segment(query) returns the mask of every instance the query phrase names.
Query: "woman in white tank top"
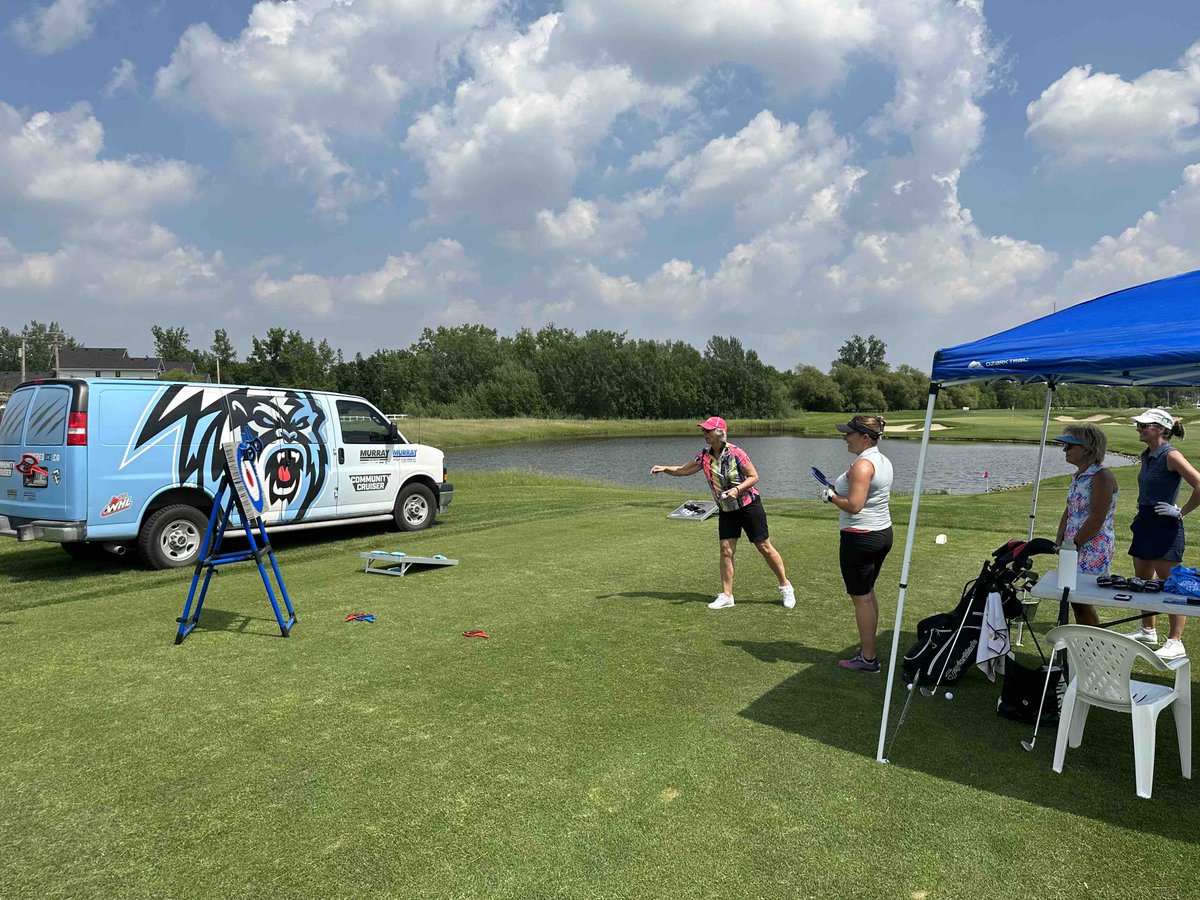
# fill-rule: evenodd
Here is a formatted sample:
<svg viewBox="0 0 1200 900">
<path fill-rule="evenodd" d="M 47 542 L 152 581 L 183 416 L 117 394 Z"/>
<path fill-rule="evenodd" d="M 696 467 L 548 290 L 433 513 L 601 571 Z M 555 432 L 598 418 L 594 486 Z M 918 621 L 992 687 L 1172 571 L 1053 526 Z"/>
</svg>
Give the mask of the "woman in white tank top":
<svg viewBox="0 0 1200 900">
<path fill-rule="evenodd" d="M 842 434 L 848 450 L 857 457 L 848 470 L 837 478 L 832 489 L 823 492 L 823 499 L 839 508 L 840 542 L 839 561 L 847 592 L 853 601 L 861 645 L 852 658 L 838 661 L 841 667 L 857 671 L 878 672 L 880 668 L 876 651 L 876 636 L 878 624 L 878 604 L 874 586 L 884 561 L 892 547 L 893 535 L 889 504 L 893 473 L 892 464 L 877 448 L 886 423 L 881 417 L 860 415 L 836 427 Z"/>
</svg>

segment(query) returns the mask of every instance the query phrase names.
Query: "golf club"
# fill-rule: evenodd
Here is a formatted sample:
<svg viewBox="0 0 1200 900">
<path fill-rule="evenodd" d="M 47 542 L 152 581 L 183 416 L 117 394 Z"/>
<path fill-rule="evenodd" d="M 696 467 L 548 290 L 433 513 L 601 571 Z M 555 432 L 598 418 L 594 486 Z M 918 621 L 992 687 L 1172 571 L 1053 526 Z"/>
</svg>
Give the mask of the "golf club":
<svg viewBox="0 0 1200 900">
<path fill-rule="evenodd" d="M 1050 679 L 1053 669 L 1054 658 L 1056 654 L 1052 654 L 1051 660 L 1047 667 L 1046 677 L 1035 723 L 1034 733 L 1030 741 L 1021 740 L 1021 746 L 1028 752 L 1032 752 L 1036 744 L 1037 735 L 1039 729 L 1046 696 Z"/>
</svg>

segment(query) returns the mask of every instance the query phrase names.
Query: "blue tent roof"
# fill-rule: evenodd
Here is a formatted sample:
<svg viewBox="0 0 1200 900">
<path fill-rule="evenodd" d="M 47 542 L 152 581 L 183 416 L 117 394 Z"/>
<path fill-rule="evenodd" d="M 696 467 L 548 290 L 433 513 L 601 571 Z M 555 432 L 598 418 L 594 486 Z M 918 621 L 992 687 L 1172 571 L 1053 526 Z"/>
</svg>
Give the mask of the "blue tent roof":
<svg viewBox="0 0 1200 900">
<path fill-rule="evenodd" d="M 1170 386 L 1200 386 L 1200 270 L 1114 292 L 985 338 L 936 351 L 934 356 L 932 380 L 944 384 L 979 380 L 1033 382 L 1047 381 L 1113 385 L 1152 384 Z"/>
</svg>

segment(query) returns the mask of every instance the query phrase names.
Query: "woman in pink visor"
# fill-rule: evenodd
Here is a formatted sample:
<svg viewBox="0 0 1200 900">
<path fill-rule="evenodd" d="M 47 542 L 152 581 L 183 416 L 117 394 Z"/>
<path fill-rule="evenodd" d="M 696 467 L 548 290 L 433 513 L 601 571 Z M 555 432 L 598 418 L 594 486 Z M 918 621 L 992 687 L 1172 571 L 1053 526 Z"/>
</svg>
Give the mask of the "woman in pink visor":
<svg viewBox="0 0 1200 900">
<path fill-rule="evenodd" d="M 654 465 L 649 472 L 653 475 L 663 473 L 674 476 L 687 476 L 703 470 L 719 509 L 718 529 L 720 545 L 720 568 L 722 591 L 709 605 L 709 609 L 720 609 L 734 606 L 733 585 L 736 544 L 743 531 L 763 557 L 778 580 L 780 595 L 784 606 L 789 609 L 795 606 L 795 591 L 787 577 L 782 559 L 770 542 L 766 516 L 757 488 L 758 474 L 745 451 L 727 441 L 727 426 L 724 418 L 713 416 L 699 424 L 706 446 L 691 460 L 679 466 Z"/>
</svg>

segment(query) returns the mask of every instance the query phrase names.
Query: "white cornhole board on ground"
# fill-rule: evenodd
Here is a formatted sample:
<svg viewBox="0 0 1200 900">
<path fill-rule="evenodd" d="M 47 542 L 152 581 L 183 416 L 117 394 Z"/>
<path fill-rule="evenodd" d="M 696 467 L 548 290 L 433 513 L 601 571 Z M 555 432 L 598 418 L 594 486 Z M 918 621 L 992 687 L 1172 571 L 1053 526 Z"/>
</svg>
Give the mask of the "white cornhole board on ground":
<svg viewBox="0 0 1200 900">
<path fill-rule="evenodd" d="M 718 510 L 717 504 L 713 501 L 703 501 L 689 500 L 668 515 L 668 519 L 678 519 L 696 521 L 703 521 L 715 514 Z"/>
<path fill-rule="evenodd" d="M 423 557 L 410 555 L 400 552 L 370 551 L 359 554 L 361 558 L 367 561 L 364 569 L 366 573 L 403 576 L 412 565 L 426 566 L 454 566 L 458 565 L 458 560 L 441 557 Z M 381 563 L 376 567 L 372 563 Z"/>
</svg>

